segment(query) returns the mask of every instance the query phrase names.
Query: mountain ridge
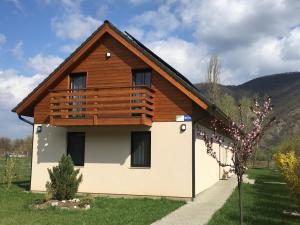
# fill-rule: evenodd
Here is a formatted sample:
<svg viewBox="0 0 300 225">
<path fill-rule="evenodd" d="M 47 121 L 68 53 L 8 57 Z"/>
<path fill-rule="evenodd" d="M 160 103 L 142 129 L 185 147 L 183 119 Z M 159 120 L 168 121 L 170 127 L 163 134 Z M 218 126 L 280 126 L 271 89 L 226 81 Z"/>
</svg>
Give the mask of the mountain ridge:
<svg viewBox="0 0 300 225">
<path fill-rule="evenodd" d="M 220 89 L 221 95 L 227 94 L 230 95 L 238 102 L 244 97 L 252 97 L 257 96 L 261 98 L 265 96 L 272 96 L 272 101 L 274 105 L 273 115 L 275 116 L 278 123 L 276 125 L 267 135 L 269 140 L 264 142 L 266 146 L 275 145 L 286 138 L 294 135 L 300 133 L 300 72 L 288 72 L 286 73 L 273 74 L 255 78 L 239 85 L 220 85 Z M 207 91 L 205 87 L 205 83 L 195 84 L 195 85 L 203 95 L 207 96 Z"/>
</svg>

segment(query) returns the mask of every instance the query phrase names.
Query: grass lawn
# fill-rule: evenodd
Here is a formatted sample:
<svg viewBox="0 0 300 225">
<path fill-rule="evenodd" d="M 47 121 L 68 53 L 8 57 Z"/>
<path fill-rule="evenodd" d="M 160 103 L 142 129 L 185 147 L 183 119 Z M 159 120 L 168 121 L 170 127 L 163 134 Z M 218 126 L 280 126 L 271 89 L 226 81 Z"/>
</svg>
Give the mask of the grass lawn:
<svg viewBox="0 0 300 225">
<path fill-rule="evenodd" d="M 154 200 L 145 198 L 141 199 L 107 198 L 96 198 L 95 205 L 92 209 L 85 211 L 66 210 L 53 208 L 45 209 L 33 209 L 29 207 L 35 199 L 43 198 L 43 194 L 36 194 L 25 191 L 29 189 L 29 181 L 19 176 L 14 184 L 9 191 L 2 185 L 0 185 L 0 225 L 15 225 L 19 224 L 26 225 L 31 224 L 37 225 L 41 224 L 46 225 L 64 225 L 68 224 L 77 225 L 87 225 L 91 224 L 96 225 L 147 225 L 161 218 L 184 204 L 182 201 L 175 201 L 163 199 Z M 21 159 L 18 169 L 18 173 L 24 177 L 29 179 L 30 173 L 30 166 L 27 164 L 31 161 L 27 159 Z M 3 160 L 0 160 L 0 178 L 2 178 L 3 164 Z M 24 171 L 24 168 L 29 168 L 29 171 Z"/>
<path fill-rule="evenodd" d="M 264 183 L 267 182 L 284 182 L 279 172 L 269 169 L 251 169 L 248 173 L 250 178 L 257 180 L 254 185 L 246 184 L 243 185 L 244 211 L 245 216 L 244 221 L 246 225 L 300 225 L 300 218 L 283 215 L 283 210 L 297 210 L 296 206 L 289 195 L 286 184 L 276 184 Z M 208 224 L 209 225 L 235 225 L 239 224 L 238 197 L 238 192 L 236 190 L 221 209 L 215 213 L 215 214 Z"/>
</svg>

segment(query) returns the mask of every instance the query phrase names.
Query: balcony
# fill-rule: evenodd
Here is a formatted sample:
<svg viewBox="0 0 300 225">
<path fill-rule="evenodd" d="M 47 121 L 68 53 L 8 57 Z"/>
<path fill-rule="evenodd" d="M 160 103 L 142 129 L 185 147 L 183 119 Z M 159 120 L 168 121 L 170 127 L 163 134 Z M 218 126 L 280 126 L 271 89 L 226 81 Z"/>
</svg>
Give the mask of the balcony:
<svg viewBox="0 0 300 225">
<path fill-rule="evenodd" d="M 151 126 L 153 114 L 153 104 L 154 92 L 151 88 L 144 86 L 136 86 L 134 87 L 114 87 L 92 88 L 76 90 L 54 90 L 50 91 L 50 124 L 56 126 L 74 126 L 79 125 L 83 126 L 88 125 L 142 125 Z"/>
</svg>

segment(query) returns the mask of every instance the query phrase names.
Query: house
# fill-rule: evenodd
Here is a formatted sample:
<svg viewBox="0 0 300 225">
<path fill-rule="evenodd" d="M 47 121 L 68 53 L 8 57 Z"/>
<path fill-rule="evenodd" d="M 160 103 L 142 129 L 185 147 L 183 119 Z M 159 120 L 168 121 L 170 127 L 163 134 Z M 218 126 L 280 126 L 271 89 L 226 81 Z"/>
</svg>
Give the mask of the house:
<svg viewBox="0 0 300 225">
<path fill-rule="evenodd" d="M 197 122 L 205 129 L 209 128 L 209 121 L 216 117 L 226 121 L 224 114 L 205 99 L 191 82 L 128 33 L 121 32 L 107 20 L 99 28 L 22 101 L 13 109 L 23 121 L 23 116 L 33 117 L 33 142 L 31 184 L 31 191 L 45 191 L 45 185 L 49 178 L 47 169 L 56 165 L 62 154 L 66 153 L 71 156 L 75 165 L 84 176 L 79 188 L 79 192 L 100 193 L 114 195 L 168 196 L 190 199 L 216 182 L 222 177 L 223 171 L 211 157 L 207 155 L 203 141 L 196 138 L 194 126 Z M 224 149 L 218 149 L 219 156 L 224 162 L 232 159 Z"/>
</svg>

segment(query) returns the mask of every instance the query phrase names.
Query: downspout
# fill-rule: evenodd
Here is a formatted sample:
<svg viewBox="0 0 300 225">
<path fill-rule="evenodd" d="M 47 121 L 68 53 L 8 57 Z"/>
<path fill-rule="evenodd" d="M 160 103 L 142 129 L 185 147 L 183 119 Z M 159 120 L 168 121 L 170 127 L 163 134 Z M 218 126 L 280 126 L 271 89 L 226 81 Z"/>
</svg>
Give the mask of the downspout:
<svg viewBox="0 0 300 225">
<path fill-rule="evenodd" d="M 195 140 L 196 142 L 195 135 L 195 127 L 196 121 L 193 121 L 192 124 L 192 200 L 194 200 L 195 196 Z"/>
</svg>

